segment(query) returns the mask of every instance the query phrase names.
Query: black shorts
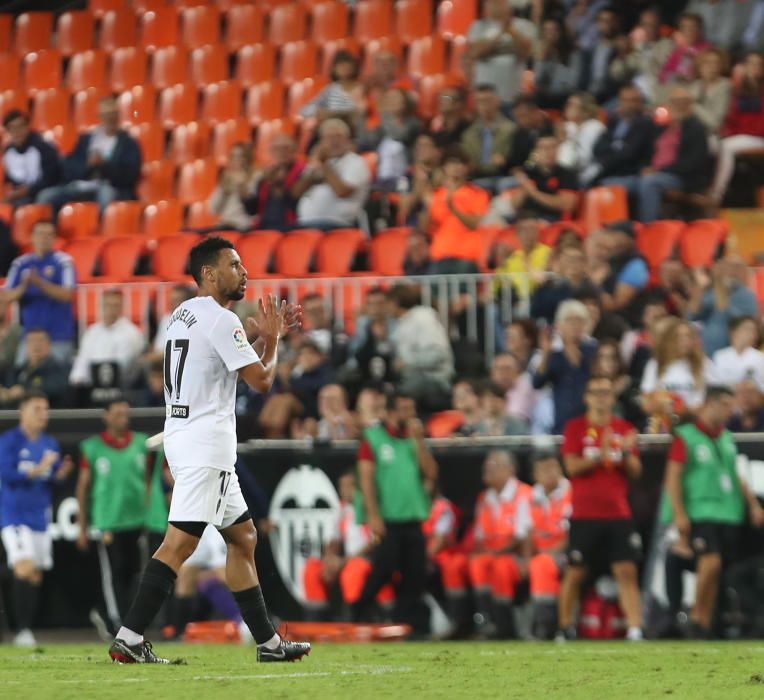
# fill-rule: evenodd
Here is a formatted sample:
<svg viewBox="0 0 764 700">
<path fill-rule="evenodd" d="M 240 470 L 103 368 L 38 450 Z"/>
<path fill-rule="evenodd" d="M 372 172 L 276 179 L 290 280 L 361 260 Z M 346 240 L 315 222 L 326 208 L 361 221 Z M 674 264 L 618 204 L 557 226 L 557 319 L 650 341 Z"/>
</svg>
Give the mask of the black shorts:
<svg viewBox="0 0 764 700">
<path fill-rule="evenodd" d="M 690 544 L 696 556 L 702 556 L 706 554 L 722 554 L 723 558 L 728 561 L 735 560 L 739 551 L 742 531 L 741 526 L 732 524 L 707 521 L 696 521 L 691 523 Z"/>
<path fill-rule="evenodd" d="M 642 541 L 631 520 L 570 520 L 568 559 L 571 566 L 609 565 L 618 562 L 628 561 L 635 562 L 640 561 L 642 554 Z"/>
</svg>

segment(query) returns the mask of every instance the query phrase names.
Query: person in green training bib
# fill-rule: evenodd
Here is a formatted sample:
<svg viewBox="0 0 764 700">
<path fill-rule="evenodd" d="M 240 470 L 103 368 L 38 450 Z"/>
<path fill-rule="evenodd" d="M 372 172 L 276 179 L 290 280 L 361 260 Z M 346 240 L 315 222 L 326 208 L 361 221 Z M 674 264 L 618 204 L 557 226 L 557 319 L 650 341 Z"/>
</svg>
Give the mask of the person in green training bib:
<svg viewBox="0 0 764 700">
<path fill-rule="evenodd" d="M 677 426 L 668 456 L 661 521 L 673 523 L 680 537 L 673 550 L 694 555 L 697 578 L 695 602 L 690 616 L 692 637 L 709 637 L 723 563 L 734 560 L 740 539 L 740 530 L 745 518 L 747 505 L 749 518 L 755 527 L 764 526 L 764 511 L 753 493 L 739 477 L 736 468 L 737 449 L 731 433 L 725 427 L 734 410 L 733 392 L 727 387 L 709 386 L 696 422 Z"/>
<path fill-rule="evenodd" d="M 384 421 L 364 429 L 358 455 L 358 485 L 355 501 L 357 523 L 368 523 L 374 547 L 370 554 L 372 567 L 359 599 L 352 609 L 355 620 L 367 619 L 377 593 L 398 571 L 401 577 L 397 587 L 397 618 L 412 625 L 415 632 L 427 632 L 427 621 L 420 600 L 425 584 L 427 560 L 422 524 L 429 516 L 431 503 L 427 487 L 437 481 L 438 466 L 425 444 L 423 424 L 404 409 L 411 402 L 409 397 L 399 395 L 390 397 Z"/>
<path fill-rule="evenodd" d="M 100 537 L 95 538 L 101 575 L 101 583 L 103 599 L 101 611 L 106 613 L 106 618 L 98 611 L 91 612 L 91 618 L 98 628 L 105 621 L 107 627 L 119 628 L 121 619 L 129 603 L 129 595 L 135 578 L 141 571 L 142 559 L 139 541 L 146 523 L 148 498 L 146 475 L 147 449 L 146 444 L 147 434 L 129 430 L 129 404 L 125 399 L 117 398 L 108 403 L 103 414 L 105 431 L 80 442 L 80 468 L 76 491 L 79 506 L 78 521 L 80 528 L 77 545 L 82 552 L 90 547 L 90 528 L 100 532 Z"/>
</svg>

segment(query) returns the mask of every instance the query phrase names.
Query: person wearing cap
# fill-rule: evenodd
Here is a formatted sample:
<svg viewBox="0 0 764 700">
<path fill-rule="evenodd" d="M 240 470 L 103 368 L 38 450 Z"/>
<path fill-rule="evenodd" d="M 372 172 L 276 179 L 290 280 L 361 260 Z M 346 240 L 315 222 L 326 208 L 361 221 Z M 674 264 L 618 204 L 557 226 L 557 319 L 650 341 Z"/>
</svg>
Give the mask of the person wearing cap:
<svg viewBox="0 0 764 700">
<path fill-rule="evenodd" d="M 610 253 L 610 273 L 603 282 L 602 307 L 604 311 L 615 313 L 621 316 L 633 327 L 639 325 L 646 298 L 646 291 L 649 281 L 649 269 L 646 261 L 637 248 L 634 227 L 630 221 L 619 221 L 608 224 L 604 230 L 606 243 Z"/>
</svg>

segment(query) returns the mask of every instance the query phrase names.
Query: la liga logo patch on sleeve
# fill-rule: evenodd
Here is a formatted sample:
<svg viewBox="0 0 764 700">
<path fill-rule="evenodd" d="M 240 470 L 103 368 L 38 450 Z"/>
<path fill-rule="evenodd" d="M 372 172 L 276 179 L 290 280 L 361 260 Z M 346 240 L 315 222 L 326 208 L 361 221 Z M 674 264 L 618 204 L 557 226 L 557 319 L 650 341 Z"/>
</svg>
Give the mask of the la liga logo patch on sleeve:
<svg viewBox="0 0 764 700">
<path fill-rule="evenodd" d="M 244 329 L 240 327 L 233 328 L 233 341 L 236 348 L 240 351 L 246 351 L 249 347 L 249 343 L 246 336 Z"/>
</svg>

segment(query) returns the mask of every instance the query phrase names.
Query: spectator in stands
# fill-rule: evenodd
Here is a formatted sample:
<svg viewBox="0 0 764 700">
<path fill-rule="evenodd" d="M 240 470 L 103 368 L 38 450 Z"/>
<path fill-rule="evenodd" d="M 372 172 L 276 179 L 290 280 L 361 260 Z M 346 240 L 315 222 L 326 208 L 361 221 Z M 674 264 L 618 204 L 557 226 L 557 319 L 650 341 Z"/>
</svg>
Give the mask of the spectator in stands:
<svg viewBox="0 0 764 700">
<path fill-rule="evenodd" d="M 0 294 L 0 376 L 4 376 L 15 365 L 19 343 L 21 339 L 21 327 L 14 315 L 9 312 L 9 305 Z"/>
<path fill-rule="evenodd" d="M 307 418 L 302 425 L 302 430 L 305 435 L 320 441 L 330 441 L 346 439 L 354 439 L 357 435 L 357 427 L 352 413 L 348 410 L 347 395 L 344 388 L 338 384 L 327 384 L 318 391 L 318 420 L 311 418 Z"/>
<path fill-rule="evenodd" d="M 521 418 L 509 416 L 506 411 L 506 399 L 504 389 L 493 382 L 488 382 L 482 388 L 480 394 L 481 419 L 477 426 L 475 435 L 490 437 L 498 437 L 512 435 L 522 435 L 529 434 L 529 422 Z"/>
<path fill-rule="evenodd" d="M 388 89 L 397 87 L 413 92 L 414 85 L 411 79 L 401 72 L 400 61 L 395 52 L 383 48 L 373 53 L 370 72 L 362 79 L 367 99 L 366 111 L 367 123 L 374 124 L 379 117 L 378 112 L 378 106 L 382 93 Z"/>
<path fill-rule="evenodd" d="M 636 233 L 631 221 L 620 221 L 607 224 L 604 229 L 607 235 L 606 239 L 610 248 L 610 275 L 603 281 L 602 306 L 604 310 L 619 314 L 632 326 L 637 325 L 641 318 L 647 286 L 649 282 L 649 269 L 647 263 L 636 247 Z"/>
<path fill-rule="evenodd" d="M 514 356 L 524 370 L 528 369 L 532 357 L 536 349 L 537 339 L 537 331 L 535 323 L 532 319 L 515 319 L 506 326 L 504 334 L 504 350 Z"/>
<path fill-rule="evenodd" d="M 37 133 L 31 130 L 28 115 L 18 110 L 8 110 L 3 119 L 3 125 L 9 136 L 9 141 L 4 150 L 2 161 L 5 177 L 4 200 L 16 207 L 34 202 L 38 193 L 43 189 L 56 185 L 61 177 L 59 155 L 55 147 L 47 142 Z"/>
<path fill-rule="evenodd" d="M 647 363 L 653 355 L 654 346 L 660 334 L 660 326 L 668 316 L 668 311 L 665 301 L 657 295 L 648 298 L 644 307 L 640 327 L 629 332 L 622 338 L 621 349 L 622 354 L 628 365 L 628 371 L 633 385 L 639 385 Z"/>
<path fill-rule="evenodd" d="M 691 270 L 684 265 L 680 259 L 668 258 L 661 263 L 658 270 L 658 277 L 659 283 L 655 292 L 663 296 L 668 310 L 672 315 L 683 316 L 687 315 L 691 298 L 695 289 L 699 283 L 698 279 L 705 282 L 707 275 L 706 271 Z"/>
<path fill-rule="evenodd" d="M 621 417 L 628 417 L 629 408 L 628 404 L 630 399 L 629 393 L 632 388 L 631 378 L 626 371 L 622 361 L 618 341 L 610 339 L 606 339 L 598 342 L 597 350 L 592 361 L 591 370 L 592 376 L 599 376 L 606 377 L 611 380 L 616 399 L 614 407 L 614 414 Z"/>
<path fill-rule="evenodd" d="M 694 113 L 704 125 L 710 135 L 716 136 L 719 132 L 727 115 L 730 102 L 731 90 L 731 83 L 729 78 L 725 77 L 729 67 L 729 60 L 727 55 L 718 48 L 709 48 L 700 53 L 696 60 L 697 79 L 689 85 L 689 91 L 695 102 Z"/>
<path fill-rule="evenodd" d="M 145 339 L 141 330 L 130 320 L 124 316 L 124 299 L 122 291 L 118 289 L 109 289 L 102 295 L 101 320 L 88 327 L 80 339 L 79 348 L 69 376 L 69 382 L 76 387 L 91 387 L 95 390 L 91 395 L 91 399 L 96 402 L 106 402 L 130 385 L 135 378 L 138 360 L 145 347 Z"/>
<path fill-rule="evenodd" d="M 599 27 L 597 21 L 600 10 L 610 6 L 608 0 L 577 0 L 573 2 L 567 2 L 565 7 L 568 11 L 565 17 L 567 29 L 575 44 L 585 51 L 590 51 L 594 46 L 599 38 Z"/>
<path fill-rule="evenodd" d="M 467 54 L 474 61 L 473 80 L 475 85 L 493 85 L 501 103 L 508 107 L 522 88 L 522 75 L 527 59 L 531 56 L 536 35 L 536 28 L 530 21 L 513 17 L 513 7 L 505 0 L 485 0 L 483 8 L 483 18 L 472 22 L 467 35 Z"/>
<path fill-rule="evenodd" d="M 508 158 L 507 171 L 511 173 L 515 168 L 523 167 L 530 158 L 536 146 L 537 140 L 542 136 L 554 136 L 554 126 L 532 96 L 521 95 L 513 102 L 513 118 L 517 126 L 513 140 L 513 148 Z M 516 182 L 512 179 L 499 184 L 499 190 L 515 186 Z"/>
<path fill-rule="evenodd" d="M 322 353 L 326 355 L 334 368 L 344 364 L 347 355 L 348 341 L 347 335 L 336 331 L 333 326 L 333 322 L 328 310 L 325 299 L 319 293 L 309 293 L 304 296 L 301 303 L 303 312 L 303 321 L 302 326 L 304 335 L 319 347 Z"/>
<path fill-rule="evenodd" d="M 297 156 L 297 144 L 292 136 L 285 134 L 277 134 L 270 145 L 271 164 L 258 174 L 252 195 L 246 202 L 247 212 L 253 216 L 249 227 L 264 230 L 272 230 L 287 231 L 294 227 L 297 219 L 297 198 L 294 193 L 294 188 L 305 167 L 305 161 Z"/>
<path fill-rule="evenodd" d="M 505 172 L 508 154 L 512 148 L 512 142 L 515 129 L 514 124 L 499 112 L 499 98 L 493 85 L 480 84 L 474 90 L 475 118 L 471 125 L 461 135 L 461 143 L 472 164 L 472 177 L 475 184 L 492 192 L 496 190 L 501 174 Z"/>
<path fill-rule="evenodd" d="M 386 401 L 385 396 L 382 392 L 373 387 L 366 387 L 361 390 L 356 398 L 355 410 L 358 426 L 362 429 L 379 423 L 384 418 Z"/>
<path fill-rule="evenodd" d="M 391 341 L 395 326 L 383 319 L 370 321 L 366 340 L 354 356 L 353 360 L 359 372 L 361 385 L 367 385 L 376 386 L 386 390 L 391 388 L 396 378 L 395 367 L 395 349 Z"/>
<path fill-rule="evenodd" d="M 292 369 L 288 387 L 286 387 L 299 402 L 302 407 L 304 417 L 316 419 L 320 418 L 318 408 L 318 398 L 320 390 L 325 386 L 334 382 L 334 372 L 330 363 L 318 344 L 314 341 L 306 338 L 301 341 L 297 352 L 296 361 Z"/>
<path fill-rule="evenodd" d="M 236 143 L 231 147 L 227 167 L 220 172 L 218 183 L 209 200 L 208 207 L 211 213 L 218 217 L 219 223 L 213 229 L 235 229 L 243 232 L 253 229 L 253 219 L 249 210 L 254 197 L 257 176 L 253 166 L 253 157 L 251 145 L 246 143 Z"/>
<path fill-rule="evenodd" d="M 442 152 L 436 144 L 434 135 L 423 133 L 418 136 L 414 145 L 413 162 L 407 177 L 407 181 L 404 187 L 399 188 L 400 199 L 399 206 L 399 219 L 407 225 L 416 227 L 422 214 L 426 210 L 434 191 L 441 186 L 443 174 L 442 169 Z"/>
<path fill-rule="evenodd" d="M 732 390 L 712 385 L 698 413 L 698 422 L 685 424 L 677 428 L 669 451 L 665 482 L 666 496 L 662 511 L 662 521 L 673 522 L 685 546 L 690 546 L 696 557 L 697 580 L 695 602 L 690 615 L 690 634 L 695 639 L 708 639 L 712 633 L 712 621 L 717 602 L 717 594 L 724 565 L 734 562 L 740 553 L 740 526 L 745 522 L 746 508 L 752 525 L 758 529 L 764 525 L 764 510 L 746 483 L 739 477 L 737 469 L 737 450 L 732 435 L 724 428 L 732 416 L 734 406 Z"/>
<path fill-rule="evenodd" d="M 26 346 L 25 361 L 8 373 L 5 387 L 0 387 L 0 403 L 15 407 L 27 392 L 31 390 L 43 391 L 48 397 L 51 406 L 55 408 L 65 407 L 68 389 L 68 367 L 51 353 L 51 343 L 48 333 L 42 329 L 29 329 L 24 340 Z"/>
<path fill-rule="evenodd" d="M 530 209 L 519 211 L 516 217 L 516 231 L 521 247 L 509 255 L 496 269 L 496 276 L 506 274 L 511 275 L 510 280 L 515 293 L 520 300 L 527 301 L 535 288 L 545 280 L 548 266 L 551 248 L 539 241 L 541 223 L 535 210 Z M 497 277 L 495 288 L 501 278 Z"/>
<path fill-rule="evenodd" d="M 690 0 L 686 10 L 698 15 L 702 19 L 706 32 L 708 40 L 712 45 L 728 50 L 737 48 L 752 18 L 752 11 L 756 1 L 746 0 L 742 2 L 738 0 Z"/>
<path fill-rule="evenodd" d="M 319 126 L 320 140 L 311 152 L 309 161 L 293 189 L 293 195 L 298 199 L 297 212 L 298 223 L 301 227 L 328 230 L 335 228 L 356 226 L 367 198 L 371 175 L 364 159 L 353 151 L 350 128 L 344 121 L 337 119 L 328 119 Z"/>
<path fill-rule="evenodd" d="M 764 432 L 764 395 L 756 381 L 749 379 L 744 379 L 735 386 L 735 396 L 736 412 L 726 425 L 731 432 Z"/>
<path fill-rule="evenodd" d="M 588 310 L 580 301 L 568 300 L 559 305 L 555 319 L 555 323 L 562 345 L 562 349 L 554 351 L 549 330 L 545 329 L 540 335 L 539 340 L 541 358 L 532 380 L 534 388 L 540 389 L 549 384 L 552 388 L 555 413 L 553 429 L 558 435 L 567 421 L 572 417 L 582 412 L 584 390 L 590 375 L 590 365 L 596 351 L 596 342 L 586 338 L 586 332 L 591 320 Z"/>
<path fill-rule="evenodd" d="M 432 195 L 427 213 L 422 217 L 421 228 L 431 233 L 432 244 L 430 250 L 432 262 L 430 273 L 435 274 L 464 273 L 477 272 L 477 264 L 480 258 L 482 246 L 481 236 L 476 230 L 489 205 L 489 198 L 485 190 L 468 182 L 469 158 L 461 149 L 455 148 L 445 155 L 443 169 L 443 184 Z"/>
<path fill-rule="evenodd" d="M 557 163 L 559 141 L 555 136 L 542 136 L 537 140 L 533 153 L 532 160 L 522 167 L 515 170 L 513 174 L 517 182 L 517 190 L 512 192 L 510 198 L 514 210 L 526 209 L 535 212 L 539 218 L 549 221 L 556 221 L 561 219 L 563 215 L 572 213 L 577 205 L 577 192 L 578 186 L 575 174 Z"/>
<path fill-rule="evenodd" d="M 746 50 L 751 50 L 760 52 L 764 51 L 764 0 L 754 0 L 746 30 L 743 34 L 742 39 L 742 43 Z"/>
<path fill-rule="evenodd" d="M 545 109 L 560 109 L 567 98 L 577 87 L 581 70 L 581 55 L 571 41 L 561 20 L 555 17 L 546 17 L 541 26 L 541 36 L 536 49 L 534 59 L 534 94 L 539 106 Z"/>
<path fill-rule="evenodd" d="M 726 116 L 720 132 L 719 156 L 715 175 L 710 194 L 715 203 L 720 204 L 734 172 L 736 157 L 750 150 L 759 150 L 764 148 L 764 55 L 752 51 L 745 58 L 741 80 L 732 95 L 730 109 Z"/>
<path fill-rule="evenodd" d="M 72 304 L 75 286 L 75 271 L 72 258 L 64 252 L 54 250 L 56 230 L 51 221 L 39 221 L 33 225 L 31 235 L 32 251 L 15 259 L 6 278 L 4 290 L 4 300 L 11 303 L 18 300 L 22 332 L 33 328 L 46 330 L 52 342 L 52 353 L 65 363 L 70 361 L 74 351 L 75 328 Z M 17 362 L 23 361 L 23 343 L 21 353 L 17 358 Z"/>
<path fill-rule="evenodd" d="M 374 286 L 366 292 L 362 309 L 355 319 L 355 330 L 348 343 L 348 352 L 353 356 L 369 338 L 371 324 L 375 322 L 383 322 L 391 331 L 394 326 L 394 319 L 390 316 L 387 292 L 382 287 Z"/>
<path fill-rule="evenodd" d="M 320 122 L 330 118 L 344 118 L 353 122 L 365 112 L 365 105 L 364 88 L 359 78 L 360 74 L 360 65 L 358 59 L 350 52 L 346 50 L 340 50 L 335 53 L 331 65 L 330 83 L 313 99 L 301 108 L 300 115 L 305 118 L 314 117 Z"/>
<path fill-rule="evenodd" d="M 718 381 L 727 386 L 734 387 L 742 381 L 746 379 L 754 381 L 761 392 L 764 392 L 764 353 L 757 349 L 761 343 L 758 321 L 750 315 L 733 319 L 730 323 L 730 346 L 716 351 L 712 357 L 717 374 Z"/>
<path fill-rule="evenodd" d="M 579 175 L 591 165 L 594 157 L 593 152 L 594 145 L 606 129 L 605 125 L 598 118 L 598 106 L 592 95 L 588 93 L 577 93 L 570 96 L 566 102 L 563 114 L 563 121 L 558 124 L 559 136 L 561 141 L 558 152 L 558 163 Z"/>
<path fill-rule="evenodd" d="M 164 386 L 164 368 L 162 359 L 150 360 L 146 373 L 146 386 L 139 398 L 138 406 L 155 407 L 165 407 Z"/>
<path fill-rule="evenodd" d="M 398 319 L 392 337 L 396 360 L 396 369 L 400 377 L 399 389 L 433 411 L 448 407 L 451 381 L 454 373 L 453 355 L 448 336 L 435 310 L 422 305 L 420 289 L 412 285 L 399 285 L 391 291 L 392 314 Z"/>
<path fill-rule="evenodd" d="M 678 30 L 673 38 L 674 48 L 661 68 L 658 75 L 659 91 L 655 98 L 662 101 L 661 89 L 665 92 L 666 87 L 676 82 L 685 82 L 693 80 L 696 76 L 695 59 L 701 52 L 710 47 L 704 36 L 704 25 L 701 17 L 692 13 L 684 13 L 679 17 Z"/>
<path fill-rule="evenodd" d="M 606 340 L 613 340 L 620 341 L 630 327 L 623 317 L 615 313 L 604 310 L 602 304 L 602 294 L 600 290 L 582 289 L 573 298 L 586 306 L 590 316 L 590 326 L 589 335 L 597 341 Z"/>
<path fill-rule="evenodd" d="M 491 367 L 490 376 L 492 387 L 498 387 L 503 393 L 505 403 L 504 412 L 514 423 L 518 434 L 527 434 L 533 412 L 536 399 L 529 373 L 523 367 L 517 357 L 508 352 L 496 354 Z"/>
<path fill-rule="evenodd" d="M 657 423 L 663 428 L 673 416 L 686 412 L 693 415 L 703 403 L 707 386 L 717 381 L 716 372 L 712 362 L 704 355 L 697 331 L 689 322 L 672 317 L 662 324 L 660 333 L 655 342 L 654 357 L 647 362 L 640 384 L 642 410 L 650 417 L 653 427 Z M 667 432 L 655 429 L 650 432 Z"/>
<path fill-rule="evenodd" d="M 462 415 L 462 424 L 454 431 L 454 435 L 465 437 L 475 435 L 478 428 L 478 425 L 482 417 L 479 398 L 473 383 L 467 380 L 462 380 L 455 383 L 452 390 L 452 406 L 454 410 L 459 411 Z"/>
<path fill-rule="evenodd" d="M 169 297 L 169 310 L 158 322 L 155 337 L 150 352 L 147 352 L 145 359 L 149 362 L 157 360 L 162 360 L 164 356 L 167 328 L 173 313 L 182 303 L 196 297 L 196 292 L 191 286 L 184 284 L 177 284 L 172 287 Z"/>
<path fill-rule="evenodd" d="M 582 184 L 587 186 L 596 182 L 606 185 L 624 185 L 628 188 L 632 184 L 627 180 L 625 184 L 621 178 L 636 177 L 650 163 L 654 137 L 654 128 L 652 120 L 645 115 L 642 96 L 636 86 L 623 86 L 619 92 L 618 104 L 613 115 L 609 119 L 606 131 L 600 135 L 593 147 L 593 160 L 591 165 L 583 171 L 581 176 Z"/>
<path fill-rule="evenodd" d="M 436 146 L 442 149 L 460 141 L 464 132 L 470 125 L 470 121 L 467 117 L 467 111 L 466 107 L 467 97 L 466 91 L 461 85 L 454 85 L 443 88 L 438 95 L 437 104 L 437 114 L 432 121 L 431 126 L 432 137 Z"/>
<path fill-rule="evenodd" d="M 557 274 L 549 277 L 536 287 L 531 296 L 531 317 L 537 319 L 543 319 L 549 324 L 553 323 L 556 311 L 560 303 L 571 298 L 579 298 L 580 293 L 589 292 L 599 296 L 599 289 L 590 279 L 588 275 L 586 255 L 580 245 L 568 245 L 561 250 L 558 257 Z"/>
<path fill-rule="evenodd" d="M 568 556 L 568 566 L 564 574 L 559 603 L 559 639 L 575 638 L 574 612 L 590 567 L 603 559 L 609 564 L 618 588 L 619 601 L 627 622 L 627 640 L 642 640 L 642 616 L 636 563 L 641 556 L 641 540 L 634 526 L 628 498 L 628 482 L 639 477 L 642 468 L 637 445 L 637 432 L 632 424 L 613 415 L 615 393 L 611 380 L 593 375 L 585 384 L 586 413 L 566 422 L 563 439 L 562 452 L 572 491 Z"/>
<path fill-rule="evenodd" d="M 112 97 L 104 97 L 99 103 L 99 115 L 100 125 L 91 131 L 81 134 L 72 153 L 63 159 L 63 179 L 65 184 L 46 188 L 37 194 L 37 203 L 52 204 L 55 214 L 65 203 L 73 201 L 96 201 L 101 212 L 114 200 L 131 200 L 136 198 L 136 188 L 141 172 L 142 157 L 139 145 L 127 132 L 119 127 L 119 115 L 116 100 Z"/>
<path fill-rule="evenodd" d="M 426 235 L 419 231 L 412 231 L 407 238 L 406 252 L 403 265 L 403 273 L 407 276 L 416 276 L 429 274 L 432 267 L 432 262 L 430 258 L 430 250 L 429 241 Z"/>
<path fill-rule="evenodd" d="M 583 57 L 579 88 L 593 95 L 598 103 L 606 103 L 616 95 L 620 86 L 611 71 L 611 65 L 622 49 L 625 38 L 620 33 L 620 24 L 618 16 L 613 8 L 606 6 L 599 10 L 596 19 L 597 39 L 590 48 L 583 46 Z"/>
<path fill-rule="evenodd" d="M 377 164 L 376 187 L 389 192 L 398 190 L 401 181 L 408 172 L 411 161 L 411 155 L 414 144 L 422 125 L 415 113 L 416 104 L 410 93 L 402 88 L 389 88 L 382 95 L 379 107 L 379 123 L 373 127 L 365 127 L 361 125 L 357 139 L 360 151 L 376 151 L 378 158 Z"/>
<path fill-rule="evenodd" d="M 692 288 L 692 294 L 688 306 L 689 318 L 702 324 L 701 334 L 704 351 L 710 356 L 729 344 L 729 325 L 734 319 L 747 316 L 758 316 L 756 297 L 746 283 L 748 269 L 743 259 L 731 257 L 716 261 L 711 268 L 710 280 L 700 279 L 701 283 Z"/>
</svg>

